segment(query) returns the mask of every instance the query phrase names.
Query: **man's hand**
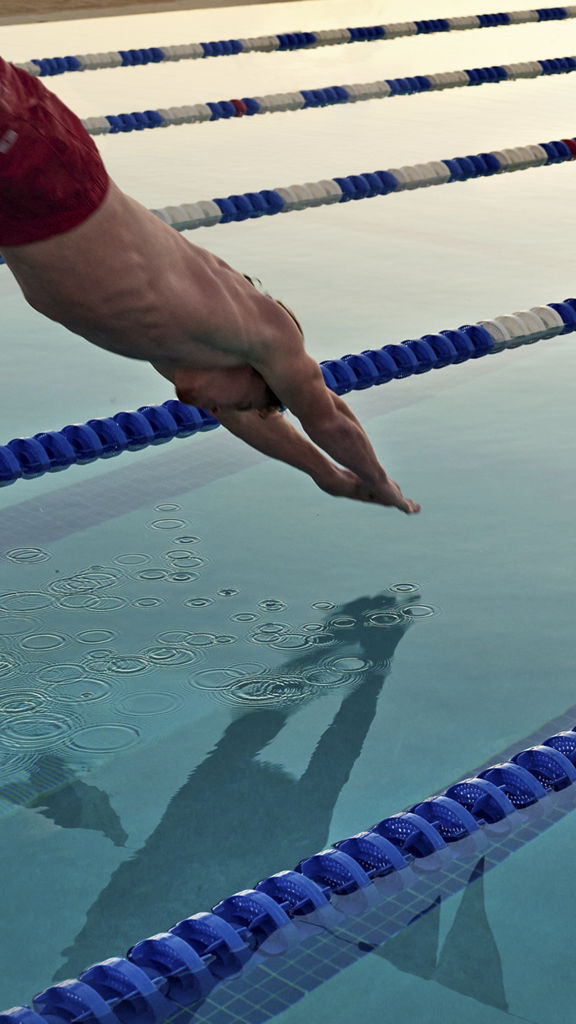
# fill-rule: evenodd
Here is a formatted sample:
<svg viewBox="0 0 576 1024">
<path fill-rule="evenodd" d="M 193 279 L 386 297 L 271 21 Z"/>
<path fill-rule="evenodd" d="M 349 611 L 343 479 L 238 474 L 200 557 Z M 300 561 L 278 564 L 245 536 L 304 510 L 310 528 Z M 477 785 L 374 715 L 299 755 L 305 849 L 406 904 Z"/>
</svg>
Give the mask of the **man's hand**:
<svg viewBox="0 0 576 1024">
<path fill-rule="evenodd" d="M 320 489 L 333 496 L 349 498 L 355 500 L 379 504 L 388 507 L 395 507 L 409 515 L 420 512 L 421 506 L 410 499 L 404 497 L 397 483 L 384 475 L 376 487 L 371 488 L 363 482 L 351 471 L 332 464 L 330 474 L 321 480 L 316 480 Z"/>
</svg>

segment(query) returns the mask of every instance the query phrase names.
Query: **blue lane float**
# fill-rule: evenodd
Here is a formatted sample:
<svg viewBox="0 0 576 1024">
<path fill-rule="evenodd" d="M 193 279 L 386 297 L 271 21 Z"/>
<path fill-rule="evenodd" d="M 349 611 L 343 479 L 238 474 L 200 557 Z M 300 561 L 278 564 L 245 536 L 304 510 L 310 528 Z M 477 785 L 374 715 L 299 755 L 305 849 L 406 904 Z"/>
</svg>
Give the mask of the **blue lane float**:
<svg viewBox="0 0 576 1024">
<path fill-rule="evenodd" d="M 407 340 L 320 363 L 326 386 L 339 395 L 409 377 L 535 342 L 576 331 L 576 297 L 451 329 Z M 144 406 L 134 411 L 118 413 L 114 416 L 66 426 L 61 431 L 42 431 L 29 438 L 17 438 L 0 447 L 0 486 L 11 484 L 17 480 L 35 478 L 47 472 L 61 471 L 74 464 L 82 464 L 119 455 L 124 451 L 135 451 L 216 428 L 220 424 L 209 412 L 171 399 L 158 406 Z"/>
<path fill-rule="evenodd" d="M 576 6 L 564 6 L 502 13 L 426 19 L 385 25 L 310 31 L 297 31 L 257 37 L 175 45 L 165 45 L 62 57 L 38 58 L 16 65 L 37 76 L 52 76 L 66 73 L 115 67 L 136 67 L 166 61 L 233 56 L 250 52 L 282 52 L 313 49 L 323 46 L 379 41 L 444 32 L 510 26 L 520 24 L 566 20 L 576 17 Z"/>
<path fill-rule="evenodd" d="M 69 1024 L 81 1020 L 106 1024 L 126 1024 L 127 1019 L 155 1024 L 166 1019 L 184 1007 L 192 1007 L 206 998 L 220 982 L 238 975 L 265 943 L 277 936 L 289 942 L 298 922 L 311 915 L 328 927 L 337 926 L 336 903 L 359 893 L 369 907 L 371 893 L 378 898 L 375 882 L 404 871 L 412 862 L 458 854 L 458 845 L 546 799 L 549 794 L 564 791 L 576 781 L 576 727 L 550 736 L 540 744 L 522 750 L 511 757 L 449 787 L 445 792 L 431 797 L 299 862 L 293 871 L 281 871 L 219 902 L 212 910 L 185 918 L 169 929 L 137 942 L 124 956 L 113 956 L 86 969 L 79 977 L 53 985 L 36 995 L 31 1007 L 18 1006 L 0 1013 L 0 1024 Z"/>
<path fill-rule="evenodd" d="M 206 123 L 262 114 L 311 109 L 398 96 L 406 96 L 461 87 L 476 86 L 576 72 L 576 57 L 560 57 L 496 66 L 491 66 L 383 80 L 374 82 L 338 85 L 251 97 L 246 97 L 134 112 L 92 116 L 83 119 L 82 124 L 90 135 L 118 134 L 185 124 Z"/>
</svg>

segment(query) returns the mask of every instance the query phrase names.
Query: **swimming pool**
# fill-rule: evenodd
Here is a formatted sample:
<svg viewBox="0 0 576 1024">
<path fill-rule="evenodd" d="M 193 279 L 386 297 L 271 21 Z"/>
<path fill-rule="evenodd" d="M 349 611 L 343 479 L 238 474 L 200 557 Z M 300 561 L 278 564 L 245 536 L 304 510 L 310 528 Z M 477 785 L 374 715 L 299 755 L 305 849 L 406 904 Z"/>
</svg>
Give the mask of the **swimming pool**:
<svg viewBox="0 0 576 1024">
<path fill-rule="evenodd" d="M 16 484 L 2 490 L 2 594 L 0 624 L 4 665 L 2 696 L 2 1006 L 29 1002 L 32 994 L 237 891 L 501 758 L 504 752 L 545 737 L 572 704 L 573 590 L 570 556 L 574 483 L 569 472 L 573 346 L 570 336 L 350 396 L 385 465 L 424 509 L 418 520 L 328 499 L 301 477 L 215 433 Z M 189 237 L 264 282 L 299 313 L 313 356 L 324 359 L 573 294 L 569 165 L 199 231 Z M 384 1000 L 400 1020 L 555 1020 L 571 1006 L 567 948 L 573 930 L 569 872 L 574 816 L 567 815 L 450 901 L 428 891 L 429 912 L 386 944 L 346 961 L 340 948 L 310 949 L 307 981 L 299 950 L 276 968 L 274 992 L 250 976 L 193 1014 L 198 1020 L 348 1020 L 352 1014 L 376 1020 Z M 113 178 L 150 207 L 571 135 L 571 76 L 510 84 L 102 139 L 100 145 Z M 81 116 L 558 55 L 573 52 L 574 24 L 550 24 L 457 35 L 403 41 L 65 76 L 49 83 Z M 2 439 L 171 397 L 149 369 L 94 350 L 25 308 L 6 270 L 0 274 L 7 373 Z M 15 61 L 38 55 L 346 24 L 346 4 L 311 3 L 253 8 L 5 29 L 4 54 Z M 408 14 L 395 4 L 364 3 L 355 23 L 399 20 Z M 469 13 L 463 3 L 446 4 L 437 14 Z M 414 2 L 410 17 L 432 14 Z"/>
</svg>

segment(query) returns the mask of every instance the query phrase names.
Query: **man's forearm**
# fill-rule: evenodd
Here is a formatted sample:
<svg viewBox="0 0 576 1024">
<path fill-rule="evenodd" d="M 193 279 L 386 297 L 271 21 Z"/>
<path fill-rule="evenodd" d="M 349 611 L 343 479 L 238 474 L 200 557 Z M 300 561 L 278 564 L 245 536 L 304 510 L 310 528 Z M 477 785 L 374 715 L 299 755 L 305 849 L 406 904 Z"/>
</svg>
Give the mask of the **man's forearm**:
<svg viewBox="0 0 576 1024">
<path fill-rule="evenodd" d="M 283 415 L 276 411 L 270 412 L 264 419 L 256 410 L 246 412 L 219 412 L 215 413 L 222 424 L 234 435 L 257 450 L 268 456 L 284 462 L 306 473 L 320 486 L 327 484 L 333 475 L 335 468 L 328 458 L 306 437 L 293 427 Z"/>
<path fill-rule="evenodd" d="M 333 416 L 310 424 L 303 423 L 304 428 L 313 442 L 339 464 L 352 472 L 369 487 L 374 487 L 387 478 L 384 468 L 380 464 L 376 455 L 364 430 L 346 403 L 332 392 L 330 395 L 334 411 Z"/>
</svg>

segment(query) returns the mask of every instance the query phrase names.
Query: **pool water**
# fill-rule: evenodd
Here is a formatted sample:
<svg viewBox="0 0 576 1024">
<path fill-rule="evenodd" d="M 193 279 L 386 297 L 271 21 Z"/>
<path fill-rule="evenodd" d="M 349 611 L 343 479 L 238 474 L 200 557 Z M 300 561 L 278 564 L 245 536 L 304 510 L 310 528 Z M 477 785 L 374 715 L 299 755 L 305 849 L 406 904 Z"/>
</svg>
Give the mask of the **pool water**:
<svg viewBox="0 0 576 1024">
<path fill-rule="evenodd" d="M 254 883 L 504 757 L 576 722 L 573 692 L 573 514 L 574 347 L 571 335 L 349 396 L 387 470 L 424 507 L 419 518 L 329 498 L 302 476 L 243 447 L 220 431 L 4 487 L 0 517 L 0 769 L 2 1006 L 28 1003 L 36 992 Z M 191 233 L 189 237 L 265 283 L 298 311 L 313 356 L 327 358 L 573 295 L 568 164 L 492 179 Z M 407 886 L 414 901 L 395 935 L 384 907 L 335 932 L 323 931 L 231 984 L 186 1018 L 217 1022 L 377 1020 L 385 1004 L 397 1020 L 497 1022 L 507 1016 L 547 1024 L 570 1013 L 569 951 L 574 918 L 570 879 L 575 819 L 568 807 L 548 829 L 537 823 L 505 860 L 475 847 L 461 854 L 461 885 L 451 886 L 445 870 Z M 101 140 L 102 153 L 118 183 L 150 207 L 571 135 L 571 76 L 562 77 L 139 134 Z M 64 76 L 49 83 L 82 116 L 571 53 L 576 30 L 571 22 L 291 53 Z M 2 441 L 171 397 L 146 364 L 124 361 L 85 344 L 26 308 L 6 268 L 0 274 L 6 378 L 2 406 Z M 15 61 L 43 55 L 346 24 L 349 4 L 312 2 L 128 18 L 5 29 L 4 54 Z M 427 5 L 365 2 L 354 8 L 355 25 L 429 16 Z M 464 4 L 448 2 L 437 15 L 470 13 Z"/>
</svg>

